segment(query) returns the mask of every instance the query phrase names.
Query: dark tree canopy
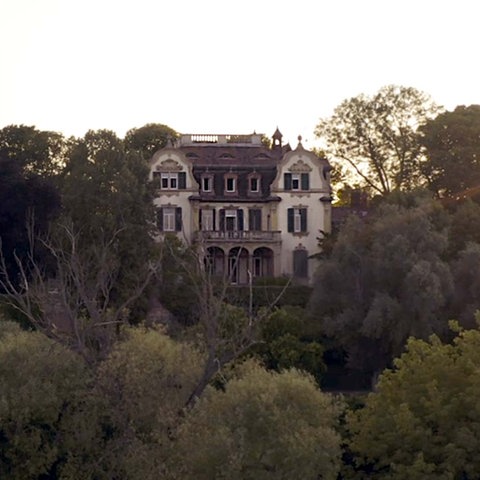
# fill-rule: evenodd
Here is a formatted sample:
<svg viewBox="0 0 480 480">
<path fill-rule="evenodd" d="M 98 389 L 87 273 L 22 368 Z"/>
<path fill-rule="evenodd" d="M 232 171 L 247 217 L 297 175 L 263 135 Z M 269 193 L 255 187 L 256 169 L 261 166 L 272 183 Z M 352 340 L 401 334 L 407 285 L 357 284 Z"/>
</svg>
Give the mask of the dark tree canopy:
<svg viewBox="0 0 480 480">
<path fill-rule="evenodd" d="M 29 235 L 27 226 L 31 224 L 32 232 L 36 235 L 47 232 L 50 222 L 60 213 L 60 194 L 50 179 L 31 173 L 26 175 L 20 161 L 8 157 L 0 151 L 0 249 L 4 259 L 6 268 L 14 283 L 18 280 L 19 271 L 15 255 L 22 261 L 29 255 Z"/>
<path fill-rule="evenodd" d="M 126 148 L 139 151 L 145 159 L 150 159 L 156 151 L 166 146 L 169 140 L 173 140 L 179 136 L 176 131 L 166 125 L 154 123 L 150 123 L 143 126 L 144 127 L 130 129 L 126 134 L 124 141 Z"/>
<path fill-rule="evenodd" d="M 409 190 L 423 182 L 420 169 L 422 152 L 418 137 L 417 129 L 440 110 L 427 94 L 410 87 L 392 86 L 382 87 L 374 96 L 361 95 L 344 101 L 336 108 L 332 117 L 320 121 L 316 128 L 315 135 L 326 142 L 326 152 L 332 159 L 343 167 L 347 167 L 360 184 L 371 189 L 372 193 L 386 194 L 395 190 Z"/>
<path fill-rule="evenodd" d="M 475 196 L 480 199 L 480 105 L 473 105 L 469 106 L 458 106 L 454 111 L 442 113 L 434 119 L 430 119 L 421 129 L 423 135 L 421 140 L 426 150 L 427 160 L 423 166 L 423 170 L 429 182 L 430 187 L 441 197 L 464 197 Z"/>
<path fill-rule="evenodd" d="M 137 152 L 125 151 L 123 143 L 113 132 L 106 130 L 88 131 L 83 139 L 79 139 L 72 145 L 63 178 L 63 213 L 66 218 L 73 223 L 74 231 L 80 233 L 82 248 L 89 249 L 112 242 L 109 251 L 111 258 L 118 266 L 117 294 L 138 284 L 152 255 L 153 241 L 151 230 L 153 223 L 153 205 L 147 167 Z"/>
<path fill-rule="evenodd" d="M 25 172 L 43 176 L 43 177 L 58 174 L 64 164 L 66 149 L 66 142 L 63 136 L 57 132 L 41 131 L 32 126 L 18 125 L 10 125 L 0 130 L 0 155 L 4 158 L 14 159 Z"/>
<path fill-rule="evenodd" d="M 418 205 L 404 206 L 396 204 L 385 204 L 365 222 L 353 217 L 342 227 L 329 259 L 322 259 L 314 282 L 314 289 L 311 300 L 311 313 L 318 318 L 325 333 L 347 352 L 350 366 L 369 372 L 381 371 L 393 358 L 401 353 L 408 337 L 413 336 L 424 338 L 435 332 L 443 332 L 446 328 L 445 308 L 452 291 L 452 280 L 449 266 L 443 258 L 447 249 L 447 220 L 433 203 L 418 199 Z"/>
</svg>

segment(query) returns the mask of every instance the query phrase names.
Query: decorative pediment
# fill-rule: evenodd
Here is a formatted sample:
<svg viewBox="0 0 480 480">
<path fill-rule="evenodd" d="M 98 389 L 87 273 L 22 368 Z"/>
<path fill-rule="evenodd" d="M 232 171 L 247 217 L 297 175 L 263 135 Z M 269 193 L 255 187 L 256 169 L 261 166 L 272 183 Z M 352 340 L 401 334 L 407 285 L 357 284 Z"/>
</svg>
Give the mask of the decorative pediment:
<svg viewBox="0 0 480 480">
<path fill-rule="evenodd" d="M 166 159 L 156 166 L 156 170 L 162 172 L 178 172 L 183 170 L 183 169 L 182 165 L 178 162 L 172 159 Z"/>
<path fill-rule="evenodd" d="M 302 160 L 300 159 L 289 168 L 289 171 L 295 173 L 304 173 L 311 172 L 312 168 L 306 163 Z"/>
</svg>

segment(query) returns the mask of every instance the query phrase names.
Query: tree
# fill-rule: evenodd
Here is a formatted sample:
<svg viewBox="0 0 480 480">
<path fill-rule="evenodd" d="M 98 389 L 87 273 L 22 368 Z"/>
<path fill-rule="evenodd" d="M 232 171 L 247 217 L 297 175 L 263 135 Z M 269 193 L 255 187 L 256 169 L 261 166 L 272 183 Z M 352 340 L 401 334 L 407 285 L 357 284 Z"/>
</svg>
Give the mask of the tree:
<svg viewBox="0 0 480 480">
<path fill-rule="evenodd" d="M 95 434 L 94 411 L 84 411 L 90 376 L 81 357 L 50 340 L 41 333 L 22 331 L 17 324 L 0 319 L 0 477 L 15 480 L 30 478 L 85 478 L 79 470 L 75 476 L 67 476 L 68 464 L 80 466 L 83 453 L 89 449 Z"/>
<path fill-rule="evenodd" d="M 364 186 L 370 188 L 373 193 L 384 195 L 394 190 L 408 190 L 423 183 L 422 173 L 420 167 L 422 160 L 422 149 L 418 137 L 417 129 L 440 110 L 426 94 L 410 87 L 390 86 L 382 87 L 374 96 L 361 95 L 342 102 L 335 110 L 331 118 L 321 120 L 315 130 L 315 135 L 326 143 L 326 153 L 343 166 L 347 165 Z"/>
<path fill-rule="evenodd" d="M 452 302 L 451 315 L 456 317 L 463 327 L 470 328 L 475 327 L 474 320 L 474 315 L 476 311 L 480 309 L 480 243 L 469 243 L 463 250 L 459 252 L 457 258 L 453 261 L 451 266 L 454 283 L 454 296 Z"/>
<path fill-rule="evenodd" d="M 146 329 L 142 327 L 124 329 L 122 340 L 117 343 L 108 357 L 98 368 L 95 391 L 102 416 L 103 432 L 103 443 L 100 456 L 90 460 L 96 464 L 97 471 L 109 472 L 102 478 L 143 479 L 165 478 L 167 471 L 166 461 L 173 453 L 175 432 L 181 421 L 184 406 L 201 373 L 202 358 L 200 354 L 188 344 L 176 342 L 157 329 Z"/>
<path fill-rule="evenodd" d="M 480 470 L 480 460 L 478 453 L 480 446 L 480 412 L 478 406 L 478 397 L 480 393 L 480 380 L 478 374 L 480 366 L 480 330 L 460 331 L 452 344 L 442 343 L 436 335 L 427 340 L 409 339 L 406 353 L 395 361 L 395 369 L 384 371 L 377 386 L 377 392 L 369 395 L 365 407 L 349 415 L 348 427 L 352 436 L 350 446 L 357 456 L 357 465 L 369 471 L 368 478 L 435 480 L 440 479 L 476 479 Z"/>
<path fill-rule="evenodd" d="M 49 179 L 32 173 L 26 174 L 22 164 L 22 160 L 17 158 L 9 158 L 6 153 L 0 151 L 0 256 L 3 256 L 7 273 L 15 284 L 18 280 L 19 272 L 15 257 L 25 259 L 29 253 L 30 241 L 27 226 L 33 217 L 34 220 L 34 228 L 32 232 L 35 236 L 47 231 L 51 222 L 60 214 L 60 196 L 57 189 Z M 42 260 L 37 256 L 38 261 Z"/>
<path fill-rule="evenodd" d="M 411 194 L 404 201 L 406 206 L 395 204 L 384 204 L 364 222 L 353 216 L 342 228 L 329 258 L 320 260 L 309 310 L 321 323 L 323 332 L 347 353 L 349 366 L 374 374 L 390 364 L 391 360 L 402 352 L 408 336 L 424 338 L 435 332 L 439 333 L 446 330 L 446 309 L 453 290 L 450 268 L 443 258 L 447 248 L 447 222 L 443 211 L 430 201 L 426 201 Z"/>
<path fill-rule="evenodd" d="M 289 479 L 293 478 L 312 479 L 335 479 L 339 469 L 339 438 L 334 429 L 337 416 L 337 410 L 331 398 L 319 391 L 311 378 L 294 370 L 282 373 L 268 372 L 257 366 L 244 367 L 244 374 L 228 382 L 225 387 L 225 391 L 210 389 L 189 414 L 178 433 L 177 454 L 173 461 L 182 465 L 181 478 L 205 480 L 225 478 L 242 480 Z"/>
<path fill-rule="evenodd" d="M 173 141 L 178 137 L 178 133 L 174 130 L 166 125 L 154 123 L 150 123 L 138 128 L 131 129 L 126 133 L 124 141 L 126 148 L 130 150 L 135 150 L 141 153 L 144 159 L 149 160 L 157 150 L 164 148 L 167 144 L 169 140 Z"/>
<path fill-rule="evenodd" d="M 266 368 L 281 371 L 290 368 L 294 368 L 308 372 L 319 382 L 325 369 L 323 361 L 324 347 L 310 336 L 307 311 L 299 307 L 284 306 L 273 310 L 270 314 L 261 315 L 262 319 L 259 323 L 260 333 L 258 345 L 253 349 L 262 360 Z"/>
<path fill-rule="evenodd" d="M 108 253 L 118 268 L 115 285 L 111 293 L 111 300 L 120 305 L 143 280 L 150 270 L 151 262 L 157 257 L 153 238 L 154 216 L 152 187 L 148 181 L 148 169 L 139 155 L 134 152 L 126 152 L 121 140 L 111 131 L 95 131 L 88 131 L 84 138 L 77 141 L 71 148 L 63 180 L 63 211 L 66 224 L 72 224 L 79 240 L 78 248 L 86 250 L 96 249 L 98 245 L 110 244 Z"/>
<path fill-rule="evenodd" d="M 10 125 L 0 130 L 0 157 L 7 158 L 15 161 L 24 174 L 31 174 L 46 177 L 51 177 L 57 175 L 64 166 L 67 144 L 64 138 L 60 133 L 47 131 L 39 131 L 34 126 L 16 125 Z"/>
<path fill-rule="evenodd" d="M 433 119 L 429 119 L 421 129 L 422 134 L 421 141 L 426 150 L 427 160 L 422 167 L 431 188 L 441 197 L 462 197 L 477 196 L 480 188 L 480 147 L 479 143 L 480 129 L 480 105 L 472 105 L 470 106 L 459 106 L 453 111 L 444 112 Z"/>
</svg>

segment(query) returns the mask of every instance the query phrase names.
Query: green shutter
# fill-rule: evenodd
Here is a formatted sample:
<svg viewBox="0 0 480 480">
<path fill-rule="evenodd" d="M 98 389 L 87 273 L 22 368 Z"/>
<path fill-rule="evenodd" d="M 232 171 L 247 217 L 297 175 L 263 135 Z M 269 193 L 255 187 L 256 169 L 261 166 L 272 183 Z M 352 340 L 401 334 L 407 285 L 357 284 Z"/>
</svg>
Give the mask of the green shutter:
<svg viewBox="0 0 480 480">
<path fill-rule="evenodd" d="M 222 209 L 220 211 L 220 231 L 224 231 L 225 229 L 225 211 L 226 210 Z"/>
<path fill-rule="evenodd" d="M 180 172 L 178 175 L 178 189 L 186 189 L 186 172 Z"/>
<path fill-rule="evenodd" d="M 160 231 L 163 231 L 163 208 L 158 208 L 157 211 L 157 226 Z"/>
<path fill-rule="evenodd" d="M 289 208 L 287 211 L 287 228 L 288 232 L 293 232 L 294 230 L 294 210 L 293 208 Z"/>
<path fill-rule="evenodd" d="M 307 191 L 305 190 L 309 190 L 309 173 L 302 173 L 301 176 L 301 189 Z"/>
<path fill-rule="evenodd" d="M 175 231 L 177 231 L 177 232 L 182 230 L 182 209 L 181 207 L 177 207 L 175 211 Z"/>
<path fill-rule="evenodd" d="M 249 212 L 249 230 L 252 231 L 260 231 L 262 230 L 261 219 L 261 210 L 259 209 L 250 209 Z"/>
<path fill-rule="evenodd" d="M 284 176 L 284 190 L 291 190 L 292 188 L 292 174 L 290 173 L 285 173 Z"/>
<path fill-rule="evenodd" d="M 237 224 L 239 232 L 244 230 L 244 222 L 243 209 L 238 209 L 237 214 Z"/>
<path fill-rule="evenodd" d="M 306 208 L 303 208 L 301 209 L 300 210 L 301 228 L 301 232 L 306 232 L 307 230 L 307 210 Z"/>
</svg>

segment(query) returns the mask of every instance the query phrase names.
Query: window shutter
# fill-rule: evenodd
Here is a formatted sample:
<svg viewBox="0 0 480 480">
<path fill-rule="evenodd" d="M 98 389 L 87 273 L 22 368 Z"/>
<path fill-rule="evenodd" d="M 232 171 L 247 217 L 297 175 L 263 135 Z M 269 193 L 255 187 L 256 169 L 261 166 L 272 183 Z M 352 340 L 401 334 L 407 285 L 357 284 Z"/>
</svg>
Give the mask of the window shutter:
<svg viewBox="0 0 480 480">
<path fill-rule="evenodd" d="M 244 220 L 243 209 L 239 209 L 237 212 L 237 217 L 238 229 L 239 231 L 243 231 L 244 229 Z"/>
<path fill-rule="evenodd" d="M 180 172 L 178 175 L 178 189 L 186 189 L 186 172 Z"/>
<path fill-rule="evenodd" d="M 301 176 L 301 189 L 304 190 L 309 190 L 309 174 L 307 173 L 302 173 Z"/>
<path fill-rule="evenodd" d="M 252 231 L 260 231 L 262 230 L 261 219 L 262 219 L 261 214 L 261 210 L 259 209 L 252 209 L 250 210 L 249 211 L 249 230 Z"/>
<path fill-rule="evenodd" d="M 225 211 L 226 210 L 222 209 L 220 211 L 220 230 L 223 231 L 225 230 Z"/>
<path fill-rule="evenodd" d="M 293 255 L 294 272 L 294 276 L 302 278 L 308 277 L 308 252 L 305 250 L 294 250 Z"/>
<path fill-rule="evenodd" d="M 289 208 L 287 211 L 287 228 L 288 232 L 293 232 L 294 230 L 294 210 L 293 208 Z"/>
<path fill-rule="evenodd" d="M 212 210 L 213 214 L 212 212 L 213 218 L 213 230 L 216 231 L 216 209 L 214 209 Z"/>
<path fill-rule="evenodd" d="M 302 208 L 301 210 L 300 208 L 301 229 L 302 232 L 306 232 L 307 230 L 307 210 L 306 208 Z"/>
<path fill-rule="evenodd" d="M 285 173 L 284 176 L 284 190 L 291 190 L 292 188 L 292 174 L 290 173 Z"/>
<path fill-rule="evenodd" d="M 163 208 L 158 208 L 157 211 L 157 226 L 160 231 L 163 231 Z"/>
<path fill-rule="evenodd" d="M 175 231 L 181 231 L 182 229 L 182 209 L 181 207 L 177 207 L 175 210 Z"/>
<path fill-rule="evenodd" d="M 199 230 L 202 230 L 202 209 L 199 209 Z"/>
</svg>

